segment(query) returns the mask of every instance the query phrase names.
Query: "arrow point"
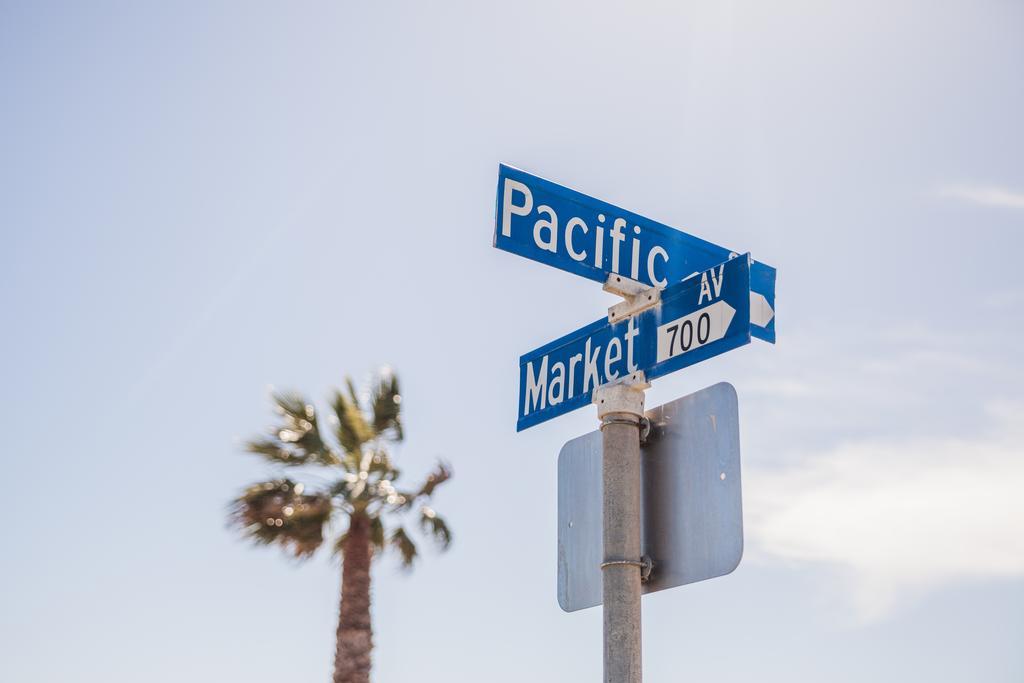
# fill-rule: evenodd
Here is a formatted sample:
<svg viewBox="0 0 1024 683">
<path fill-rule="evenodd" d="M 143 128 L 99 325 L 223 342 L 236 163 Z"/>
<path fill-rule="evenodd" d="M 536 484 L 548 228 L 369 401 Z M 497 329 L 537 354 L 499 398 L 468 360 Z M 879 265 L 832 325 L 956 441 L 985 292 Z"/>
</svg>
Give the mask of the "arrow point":
<svg viewBox="0 0 1024 683">
<path fill-rule="evenodd" d="M 757 292 L 750 292 L 750 315 L 751 323 L 760 327 L 766 327 L 774 317 L 775 313 L 772 307 L 769 303 L 764 295 Z"/>
<path fill-rule="evenodd" d="M 719 303 L 721 303 L 724 309 L 722 313 L 722 334 L 719 336 L 725 336 L 730 326 L 736 311 L 737 310 L 723 300 Z"/>
</svg>

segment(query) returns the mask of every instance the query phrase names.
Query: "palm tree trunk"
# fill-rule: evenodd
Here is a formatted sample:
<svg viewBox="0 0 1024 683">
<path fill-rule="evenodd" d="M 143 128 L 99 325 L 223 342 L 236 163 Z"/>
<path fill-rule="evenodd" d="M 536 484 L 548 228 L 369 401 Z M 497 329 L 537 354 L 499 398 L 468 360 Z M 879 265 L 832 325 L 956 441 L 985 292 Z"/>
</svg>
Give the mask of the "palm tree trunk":
<svg viewBox="0 0 1024 683">
<path fill-rule="evenodd" d="M 342 580 L 340 608 L 333 683 L 368 683 L 371 666 L 372 634 L 370 611 L 370 597 L 372 549 L 370 538 L 370 521 L 365 515 L 355 514 L 350 518 L 350 527 L 343 545 Z"/>
</svg>

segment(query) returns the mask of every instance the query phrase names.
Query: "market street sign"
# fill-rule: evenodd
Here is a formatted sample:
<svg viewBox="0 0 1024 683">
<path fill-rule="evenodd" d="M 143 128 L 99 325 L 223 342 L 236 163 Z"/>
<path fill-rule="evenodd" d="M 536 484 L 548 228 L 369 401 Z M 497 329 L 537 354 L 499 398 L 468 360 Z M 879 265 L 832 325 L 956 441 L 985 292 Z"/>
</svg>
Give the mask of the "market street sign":
<svg viewBox="0 0 1024 683">
<path fill-rule="evenodd" d="M 751 337 L 750 314 L 750 255 L 743 255 L 719 264 L 687 280 L 673 284 L 660 293 L 660 303 L 620 322 L 611 323 L 603 318 L 522 356 L 520 360 L 520 383 L 517 432 L 590 403 L 595 388 L 642 371 L 648 381 L 749 343 Z"/>
<path fill-rule="evenodd" d="M 501 163 L 499 170 L 494 240 L 494 247 L 603 283 L 612 275 L 619 275 L 663 289 L 736 256 L 736 252 Z M 775 342 L 775 289 L 776 269 L 755 261 L 750 268 L 751 335 L 769 342 Z"/>
<path fill-rule="evenodd" d="M 735 389 L 729 383 L 720 383 L 646 412 L 652 430 L 641 446 L 641 555 L 651 560 L 651 575 L 640 587 L 645 594 L 728 574 L 739 565 L 743 551 L 738 404 Z M 564 611 L 572 611 L 599 605 L 602 601 L 602 438 L 599 430 L 566 442 L 558 456 L 558 553 L 558 603 Z"/>
</svg>

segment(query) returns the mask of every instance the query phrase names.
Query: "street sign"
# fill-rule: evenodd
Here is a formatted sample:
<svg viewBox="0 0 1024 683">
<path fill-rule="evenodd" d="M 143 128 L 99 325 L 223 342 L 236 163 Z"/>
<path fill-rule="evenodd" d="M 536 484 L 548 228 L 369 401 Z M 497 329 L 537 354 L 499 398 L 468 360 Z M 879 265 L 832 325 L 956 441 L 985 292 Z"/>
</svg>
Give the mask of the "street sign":
<svg viewBox="0 0 1024 683">
<path fill-rule="evenodd" d="M 730 250 L 668 226 L 501 163 L 499 170 L 494 240 L 494 247 L 603 283 L 612 275 L 620 275 L 650 286 L 665 288 L 738 255 Z M 751 264 L 751 335 L 769 342 L 775 342 L 775 291 L 776 269 L 756 261 Z"/>
<path fill-rule="evenodd" d="M 737 393 L 730 384 L 720 383 L 647 412 L 652 431 L 641 447 L 641 553 L 652 561 L 650 578 L 640 586 L 645 594 L 728 574 L 740 563 L 743 547 Z M 602 440 L 598 430 L 565 443 L 558 458 L 558 603 L 565 612 L 599 605 L 602 601 Z"/>
<path fill-rule="evenodd" d="M 717 265 L 687 280 L 673 284 L 661 292 L 660 303 L 620 322 L 612 323 L 603 318 L 522 356 L 520 360 L 520 383 L 517 432 L 590 403 L 595 388 L 642 371 L 647 380 L 662 376 L 750 342 L 750 255 L 743 255 Z"/>
</svg>

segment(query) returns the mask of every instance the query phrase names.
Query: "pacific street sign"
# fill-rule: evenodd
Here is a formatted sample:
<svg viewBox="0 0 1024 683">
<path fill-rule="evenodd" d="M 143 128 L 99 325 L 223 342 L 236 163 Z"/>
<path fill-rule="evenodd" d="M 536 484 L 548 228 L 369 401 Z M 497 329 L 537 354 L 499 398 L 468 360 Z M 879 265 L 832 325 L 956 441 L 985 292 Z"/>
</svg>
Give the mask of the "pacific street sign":
<svg viewBox="0 0 1024 683">
<path fill-rule="evenodd" d="M 612 323 L 604 318 L 521 356 L 517 432 L 590 403 L 595 388 L 642 371 L 648 381 L 749 343 L 751 336 L 750 313 L 750 255 L 742 255 L 719 264 L 687 280 L 673 284 L 661 292 L 660 303 L 620 322 Z"/>
<path fill-rule="evenodd" d="M 730 384 L 720 383 L 646 412 L 652 428 L 641 448 L 641 555 L 651 559 L 652 571 L 640 588 L 645 594 L 728 574 L 739 565 L 743 551 L 738 404 L 735 390 Z M 558 456 L 558 528 L 557 532 L 558 602 L 563 610 L 572 611 L 599 605 L 602 601 L 602 442 L 599 430 L 566 442 Z"/>
<path fill-rule="evenodd" d="M 663 289 L 735 256 L 736 252 L 605 202 L 506 165 L 499 164 L 494 247 L 603 283 L 612 275 L 620 275 L 645 284 Z M 750 280 L 751 335 L 775 343 L 775 291 L 776 269 L 757 261 L 751 263 Z"/>
</svg>

